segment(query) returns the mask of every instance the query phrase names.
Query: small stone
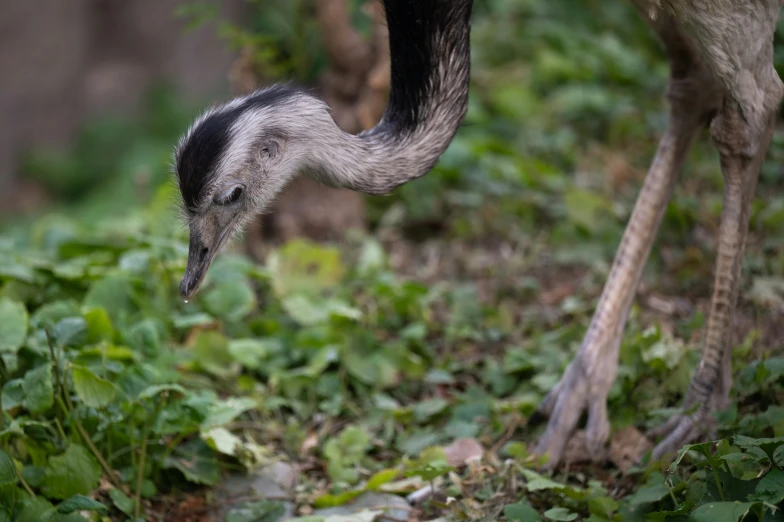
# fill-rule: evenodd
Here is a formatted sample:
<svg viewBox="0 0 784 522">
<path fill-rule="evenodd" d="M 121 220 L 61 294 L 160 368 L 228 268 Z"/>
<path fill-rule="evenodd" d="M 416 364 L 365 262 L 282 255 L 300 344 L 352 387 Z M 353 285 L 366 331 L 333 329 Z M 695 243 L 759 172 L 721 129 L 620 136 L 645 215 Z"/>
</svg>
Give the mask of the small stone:
<svg viewBox="0 0 784 522">
<path fill-rule="evenodd" d="M 449 445 L 443 448 L 447 459 L 447 463 L 451 466 L 458 467 L 466 465 L 471 461 L 478 461 L 484 456 L 484 448 L 475 438 L 462 438 L 456 440 Z"/>
<path fill-rule="evenodd" d="M 278 520 L 282 521 L 294 517 L 294 503 L 284 499 L 294 494 L 298 479 L 298 474 L 295 466 L 282 462 L 275 462 L 266 466 L 256 473 L 245 475 L 232 475 L 222 482 L 218 488 L 216 496 L 220 503 L 220 520 L 224 520 L 227 513 L 232 509 L 246 501 L 248 497 L 255 497 L 259 499 L 266 499 L 282 502 L 285 508 L 285 515 Z"/>
<path fill-rule="evenodd" d="M 346 505 L 314 510 L 313 516 L 329 517 L 328 516 L 340 515 L 344 516 L 358 513 L 364 510 L 382 510 L 384 513 L 385 520 L 405 522 L 408 518 L 411 508 L 406 500 L 396 495 L 371 492 L 365 492 L 357 497 L 354 501 Z"/>
<path fill-rule="evenodd" d="M 609 460 L 619 469 L 624 472 L 636 464 L 644 454 L 652 448 L 651 442 L 638 430 L 632 426 L 628 426 L 615 432 L 611 440 L 609 454 Z"/>
</svg>

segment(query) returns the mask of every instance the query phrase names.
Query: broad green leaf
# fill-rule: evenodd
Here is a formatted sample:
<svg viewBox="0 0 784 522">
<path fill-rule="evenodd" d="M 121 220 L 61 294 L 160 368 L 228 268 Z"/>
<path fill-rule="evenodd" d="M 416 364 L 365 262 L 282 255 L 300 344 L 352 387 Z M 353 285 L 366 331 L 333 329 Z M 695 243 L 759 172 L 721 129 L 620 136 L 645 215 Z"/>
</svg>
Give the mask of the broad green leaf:
<svg viewBox="0 0 784 522">
<path fill-rule="evenodd" d="M 696 508 L 690 515 L 690 520 L 697 522 L 737 522 L 743 519 L 751 510 L 756 504 L 749 502 L 714 502 L 712 503 L 704 504 Z"/>
<path fill-rule="evenodd" d="M 136 398 L 140 400 L 150 399 L 162 393 L 175 393 L 179 395 L 184 395 L 188 392 L 181 385 L 177 384 L 162 384 L 160 385 L 153 385 L 143 389 Z"/>
<path fill-rule="evenodd" d="M 78 316 L 80 313 L 79 304 L 73 301 L 55 301 L 44 304 L 33 313 L 30 319 L 30 323 L 33 328 L 44 327 L 54 327 L 55 324 L 64 318 Z"/>
<path fill-rule="evenodd" d="M 133 285 L 129 276 L 120 272 L 116 272 L 92 283 L 84 299 L 83 305 L 91 308 L 100 307 L 106 310 L 114 324 L 119 325 L 123 324 L 127 317 L 137 309 L 133 301 L 132 295 L 133 291 Z"/>
<path fill-rule="evenodd" d="M 234 277 L 230 279 L 221 281 L 210 288 L 204 295 L 202 299 L 207 312 L 215 316 L 230 322 L 239 321 L 250 313 L 256 305 L 255 295 L 248 281 L 243 278 Z"/>
<path fill-rule="evenodd" d="M 258 339 L 237 339 L 229 341 L 228 350 L 233 359 L 244 367 L 253 370 L 260 369 L 269 352 L 269 343 Z"/>
<path fill-rule="evenodd" d="M 295 321 L 304 326 L 312 326 L 327 322 L 330 316 L 327 308 L 323 306 L 323 303 L 319 303 L 304 295 L 298 294 L 287 296 L 282 298 L 281 303 L 284 309 Z"/>
<path fill-rule="evenodd" d="M 441 413 L 448 408 L 449 402 L 444 399 L 438 398 L 428 399 L 416 404 L 413 409 L 414 418 L 419 422 L 423 422 Z"/>
<path fill-rule="evenodd" d="M 101 503 L 83 495 L 75 495 L 70 498 L 60 503 L 56 508 L 58 513 L 65 514 L 69 514 L 78 511 L 95 511 L 101 513 L 107 512 L 107 508 Z"/>
<path fill-rule="evenodd" d="M 220 453 L 230 456 L 235 456 L 237 448 L 242 446 L 242 440 L 223 427 L 215 427 L 201 434 L 202 439 L 210 445 L 214 449 Z"/>
<path fill-rule="evenodd" d="M 169 469 L 176 469 L 180 471 L 187 480 L 194 483 L 212 486 L 216 485 L 220 479 L 220 468 L 217 460 L 214 451 L 201 440 L 196 438 L 183 445 L 178 447 L 163 463 L 163 467 Z"/>
<path fill-rule="evenodd" d="M 614 513 L 618 511 L 619 505 L 616 501 L 606 496 L 595 496 L 597 497 L 590 498 L 588 502 L 589 511 L 590 513 L 601 517 L 607 519 Z"/>
<path fill-rule="evenodd" d="M 88 494 L 97 486 L 101 475 L 100 467 L 94 457 L 82 446 L 75 444 L 71 444 L 62 455 L 49 457 L 46 472 L 41 484 L 41 489 L 48 498 L 65 499 L 78 494 Z"/>
<path fill-rule="evenodd" d="M 28 322 L 28 315 L 24 304 L 7 298 L 0 298 L 0 353 L 16 353 L 24 342 L 27 334 Z"/>
<path fill-rule="evenodd" d="M 15 484 L 18 480 L 16 468 L 14 462 L 8 454 L 1 450 L 0 451 L 0 487 L 3 487 Z"/>
<path fill-rule="evenodd" d="M 237 373 L 239 369 L 237 367 L 228 351 L 228 339 L 220 333 L 215 331 L 201 331 L 198 336 L 195 342 L 194 351 L 195 361 L 200 368 L 209 373 L 217 377 L 224 379 L 230 378 Z"/>
<path fill-rule="evenodd" d="M 541 517 L 537 511 L 526 502 L 519 502 L 504 506 L 504 515 L 509 522 L 541 522 Z"/>
<path fill-rule="evenodd" d="M 625 500 L 632 505 L 639 505 L 648 503 L 657 502 L 666 497 L 669 493 L 667 486 L 664 482 L 664 477 L 659 473 L 653 473 L 648 479 L 646 484 L 630 495 Z"/>
<path fill-rule="evenodd" d="M 741 435 L 738 435 L 733 438 L 733 443 L 739 447 L 747 450 L 751 448 L 758 448 L 765 452 L 771 463 L 775 463 L 775 452 L 782 446 L 784 446 L 784 436 L 772 438 L 753 438 Z"/>
<path fill-rule="evenodd" d="M 129 516 L 133 516 L 134 510 L 135 505 L 133 500 L 120 490 L 113 487 L 109 492 L 109 496 L 116 508 Z"/>
<path fill-rule="evenodd" d="M 577 519 L 578 515 L 565 508 L 561 507 L 553 507 L 544 512 L 544 517 L 550 520 L 561 522 L 569 522 Z"/>
<path fill-rule="evenodd" d="M 784 501 L 784 471 L 774 466 L 760 481 L 756 487 L 752 500 L 769 503 L 770 504 L 777 505 Z"/>
<path fill-rule="evenodd" d="M 521 471 L 527 481 L 526 488 L 529 491 L 550 490 L 552 489 L 559 490 L 575 489 L 571 487 L 561 483 L 556 482 L 537 473 L 531 470 L 523 468 Z"/>
<path fill-rule="evenodd" d="M 88 406 L 94 408 L 100 408 L 106 406 L 114 399 L 116 392 L 115 386 L 111 382 L 96 375 L 87 367 L 79 366 L 74 365 L 72 369 L 72 378 L 77 396 Z"/>
<path fill-rule="evenodd" d="M 203 431 L 207 431 L 213 428 L 227 425 L 243 413 L 256 407 L 257 403 L 252 399 L 246 397 L 238 398 L 235 397 L 214 403 L 210 408 L 206 417 L 200 426 Z"/>
<path fill-rule="evenodd" d="M 45 411 L 53 405 L 54 401 L 54 395 L 51 366 L 49 363 L 44 363 L 36 368 L 27 372 L 22 381 L 22 388 L 24 393 L 23 406 L 32 413 L 37 413 Z"/>
<path fill-rule="evenodd" d="M 157 321 L 151 318 L 147 318 L 133 325 L 129 330 L 126 336 L 126 341 L 132 348 L 148 357 L 153 358 L 158 356 L 163 342 L 161 328 Z"/>
<path fill-rule="evenodd" d="M 91 344 L 97 343 L 102 341 L 111 342 L 114 337 L 114 329 L 108 314 L 104 308 L 94 308 L 87 311 L 84 315 L 85 320 L 87 324 L 87 342 Z"/>
<path fill-rule="evenodd" d="M 23 405 L 25 398 L 25 394 L 23 384 L 23 379 L 14 379 L 5 383 L 2 389 L 2 405 L 5 410 L 10 410 Z"/>
<path fill-rule="evenodd" d="M 668 469 L 669 473 L 674 473 L 682 460 L 689 451 L 694 451 L 703 455 L 708 459 L 712 459 L 711 448 L 719 441 L 707 441 L 696 444 L 689 444 L 682 447 L 678 452 L 677 458 L 671 464 Z M 720 457 L 716 456 L 716 460 L 720 461 Z"/>
<path fill-rule="evenodd" d="M 41 495 L 36 496 L 36 497 L 25 500 L 15 522 L 36 522 L 49 521 L 56 511 L 53 505 Z"/>
<path fill-rule="evenodd" d="M 53 330 L 53 337 L 56 344 L 63 347 L 70 346 L 79 347 L 87 342 L 88 331 L 86 322 L 84 318 L 80 316 L 68 317 L 62 319 L 57 322 Z"/>
<path fill-rule="evenodd" d="M 272 277 L 273 287 L 278 296 L 297 294 L 305 294 L 314 295 L 339 283 L 342 277 L 344 270 L 341 259 L 341 253 L 337 248 L 321 246 L 306 240 L 298 239 L 289 242 L 281 248 L 271 254 L 267 259 L 267 266 Z"/>
</svg>

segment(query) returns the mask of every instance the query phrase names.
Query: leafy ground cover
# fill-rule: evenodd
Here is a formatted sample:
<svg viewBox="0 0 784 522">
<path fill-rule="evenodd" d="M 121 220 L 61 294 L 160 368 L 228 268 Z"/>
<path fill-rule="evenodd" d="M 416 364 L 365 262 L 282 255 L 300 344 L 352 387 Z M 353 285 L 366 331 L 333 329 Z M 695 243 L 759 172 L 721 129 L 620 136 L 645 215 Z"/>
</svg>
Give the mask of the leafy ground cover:
<svg viewBox="0 0 784 522">
<path fill-rule="evenodd" d="M 639 432 L 659 424 L 680 402 L 695 364 L 706 310 L 721 192 L 717 160 L 706 138 L 698 143 L 668 212 L 624 336 L 619 374 L 609 400 L 614 436 L 607 454 L 590 462 L 576 437 L 565 467 L 545 475 L 528 450 L 544 426 L 534 410 L 560 376 L 583 335 L 663 121 L 664 62 L 642 25 L 623 4 L 583 2 L 597 16 L 587 17 L 568 2 L 504 1 L 479 3 L 474 28 L 475 69 L 471 108 L 466 124 L 433 173 L 388 198 L 372 200 L 373 235 L 351 235 L 339 246 L 296 241 L 277 247 L 262 266 L 237 253 L 220 256 L 195 300 L 183 304 L 176 292 L 187 254 L 186 235 L 176 216 L 173 187 L 161 184 L 145 202 L 118 209 L 99 194 L 76 212 L 67 207 L 22 227 L 9 227 L 0 240 L 0 521 L 161 520 L 211 520 L 225 503 L 224 480 L 280 461 L 294 465 L 300 483 L 282 494 L 233 499 L 226 521 L 276 521 L 287 512 L 308 521 L 395 520 L 372 505 L 352 516 L 314 510 L 350 504 L 369 492 L 411 499 L 406 512 L 410 520 L 706 520 L 780 520 L 784 492 L 784 328 L 783 209 L 781 165 L 784 134 L 777 132 L 754 209 L 733 349 L 735 376 L 732 408 L 718 414 L 715 441 L 688 446 L 669 462 L 636 464 L 629 457 L 644 448 Z M 118 152 L 118 178 L 128 186 L 140 169 L 158 180 L 165 176 L 168 148 L 181 113 L 173 110 L 141 146 Z M 57 180 L 57 172 L 95 173 L 105 147 L 88 137 L 78 153 L 35 168 Z"/>
</svg>

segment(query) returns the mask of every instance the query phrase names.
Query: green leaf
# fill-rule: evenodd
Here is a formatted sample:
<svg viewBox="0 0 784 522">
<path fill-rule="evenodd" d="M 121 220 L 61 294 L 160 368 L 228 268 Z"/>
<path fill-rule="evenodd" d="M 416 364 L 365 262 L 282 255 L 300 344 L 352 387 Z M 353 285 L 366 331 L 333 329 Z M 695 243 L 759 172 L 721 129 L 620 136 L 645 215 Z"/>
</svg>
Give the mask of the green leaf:
<svg viewBox="0 0 784 522">
<path fill-rule="evenodd" d="M 760 481 L 757 485 L 754 494 L 750 499 L 775 505 L 777 505 L 784 500 L 784 471 L 774 466 Z"/>
<path fill-rule="evenodd" d="M 46 467 L 46 473 L 41 484 L 41 489 L 48 498 L 65 499 L 78 494 L 88 494 L 97 486 L 101 476 L 101 470 L 95 458 L 82 446 L 72 443 L 62 455 L 50 457 Z"/>
<path fill-rule="evenodd" d="M 399 471 L 395 469 L 386 469 L 380 471 L 376 473 L 369 479 L 365 489 L 372 490 L 376 490 L 385 484 L 395 479 L 399 473 Z"/>
<path fill-rule="evenodd" d="M 328 321 L 330 316 L 327 308 L 304 295 L 297 294 L 295 295 L 287 296 L 281 299 L 281 304 L 290 317 L 303 326 L 314 326 Z"/>
<path fill-rule="evenodd" d="M 54 403 L 54 395 L 51 367 L 50 363 L 45 363 L 26 373 L 22 381 L 22 389 L 24 393 L 23 406 L 32 413 L 38 413 L 48 410 Z"/>
<path fill-rule="evenodd" d="M 598 496 L 589 499 L 588 503 L 589 511 L 590 513 L 601 517 L 607 520 L 614 513 L 618 511 L 619 505 L 616 501 L 606 496 Z"/>
<path fill-rule="evenodd" d="M 205 371 L 217 377 L 224 379 L 230 378 L 236 374 L 238 370 L 233 362 L 232 358 L 228 351 L 228 339 L 220 333 L 215 331 L 201 331 L 198 336 L 195 342 L 194 351 L 195 360 L 199 367 Z"/>
<path fill-rule="evenodd" d="M 577 519 L 578 515 L 565 508 L 561 507 L 553 507 L 544 512 L 545 518 L 555 521 L 564 522 L 569 522 Z"/>
<path fill-rule="evenodd" d="M 92 308 L 100 307 L 106 310 L 114 324 L 122 325 L 129 315 L 135 311 L 136 307 L 132 299 L 133 285 L 129 275 L 117 272 L 92 283 L 84 299 L 83 305 Z"/>
<path fill-rule="evenodd" d="M 231 509 L 226 517 L 226 522 L 276 522 L 283 517 L 286 511 L 284 503 L 277 501 L 262 500 L 260 501 L 248 502 L 236 508 Z"/>
<path fill-rule="evenodd" d="M 177 384 L 163 384 L 159 385 L 153 385 L 143 389 L 138 395 L 136 399 L 140 400 L 151 399 L 162 393 L 175 393 L 179 395 L 184 395 L 188 392 L 181 385 Z"/>
<path fill-rule="evenodd" d="M 748 502 L 714 502 L 712 503 L 704 504 L 696 508 L 690 515 L 690 520 L 697 522 L 737 522 L 745 517 L 756 504 Z"/>
<path fill-rule="evenodd" d="M 201 438 L 211 446 L 214 449 L 220 453 L 230 456 L 235 456 L 236 450 L 237 448 L 242 446 L 242 442 L 240 438 L 233 434 L 229 431 L 222 427 L 216 427 L 201 433 Z"/>
<path fill-rule="evenodd" d="M 509 522 L 537 522 L 541 521 L 541 517 L 537 511 L 526 502 L 520 502 L 504 506 L 504 515 Z"/>
<path fill-rule="evenodd" d="M 109 491 L 109 496 L 116 508 L 124 513 L 129 516 L 133 516 L 135 504 L 133 500 L 120 490 L 115 488 L 114 488 Z"/>
<path fill-rule="evenodd" d="M 239 321 L 249 314 L 254 308 L 256 303 L 255 295 L 248 281 L 243 278 L 234 277 L 218 283 L 205 293 L 203 297 L 204 306 L 209 313 L 226 321 L 233 322 Z"/>
<path fill-rule="evenodd" d="M 738 435 L 733 438 L 733 443 L 739 447 L 747 450 L 751 448 L 760 448 L 768 457 L 771 463 L 776 462 L 774 457 L 776 450 L 784 444 L 784 437 L 766 438 L 753 438 L 741 435 Z"/>
<path fill-rule="evenodd" d="M 8 454 L 1 450 L 0 451 L 0 488 L 3 487 L 15 484 L 18 479 L 16 468 L 14 462 Z"/>
<path fill-rule="evenodd" d="M 229 341 L 228 351 L 232 358 L 244 367 L 253 370 L 261 369 L 264 360 L 266 359 L 270 351 L 270 343 L 263 340 L 253 339 L 237 339 Z"/>
<path fill-rule="evenodd" d="M 210 486 L 216 485 L 220 479 L 220 468 L 214 452 L 209 446 L 200 439 L 196 438 L 183 445 L 178 447 L 163 463 L 163 467 L 169 469 L 178 469 L 188 481 L 199 484 L 204 484 Z"/>
<path fill-rule="evenodd" d="M 626 498 L 629 503 L 634 506 L 648 503 L 657 502 L 666 497 L 669 493 L 667 486 L 664 482 L 664 477 L 659 473 L 653 473 L 648 479 L 645 485 Z"/>
<path fill-rule="evenodd" d="M 531 470 L 523 468 L 521 471 L 526 479 L 526 489 L 532 492 L 542 490 L 560 490 L 575 489 L 564 484 L 556 482 L 537 473 Z"/>
<path fill-rule="evenodd" d="M 325 247 L 306 240 L 298 239 L 289 242 L 281 248 L 271 254 L 267 259 L 267 267 L 272 276 L 273 287 L 278 296 L 297 294 L 315 295 L 338 284 L 342 277 L 344 270 L 342 263 L 340 250 L 333 247 Z"/>
<path fill-rule="evenodd" d="M 7 298 L 0 298 L 0 353 L 16 353 L 24 342 L 27 334 L 28 322 L 28 315 L 24 304 Z"/>
<path fill-rule="evenodd" d="M 238 398 L 234 397 L 223 401 L 219 401 L 211 405 L 206 417 L 200 427 L 202 431 L 207 431 L 213 428 L 227 425 L 243 413 L 256 407 L 257 405 L 256 401 L 247 397 Z"/>
<path fill-rule="evenodd" d="M 87 342 L 91 344 L 97 343 L 102 341 L 111 342 L 114 337 L 114 329 L 108 314 L 104 308 L 93 308 L 85 313 L 84 317 L 87 324 Z"/>
<path fill-rule="evenodd" d="M 319 508 L 325 508 L 342 506 L 350 502 L 363 493 L 361 489 L 350 490 L 337 494 L 325 494 L 316 498 L 313 503 L 314 507 Z"/>
<path fill-rule="evenodd" d="M 16 519 L 16 522 L 42 522 L 51 520 L 52 516 L 56 511 L 53 505 L 41 495 L 28 499 L 24 502 L 20 511 Z"/>
<path fill-rule="evenodd" d="M 711 453 L 711 448 L 719 441 L 708 441 L 696 444 L 689 444 L 684 446 L 678 451 L 678 455 L 675 461 L 673 461 L 668 469 L 669 473 L 675 473 L 676 470 L 681 461 L 689 451 L 694 451 L 703 455 L 710 461 L 713 457 Z M 715 460 L 719 461 L 721 460 L 718 455 Z"/>
<path fill-rule="evenodd" d="M 108 510 L 103 504 L 88 497 L 81 495 L 75 495 L 70 498 L 60 503 L 57 507 L 57 512 L 63 514 L 69 514 L 78 511 L 95 511 L 100 513 L 104 513 Z"/>
<path fill-rule="evenodd" d="M 60 346 L 71 346 L 78 347 L 86 343 L 88 331 L 86 321 L 82 316 L 70 317 L 64 318 L 57 322 L 53 330 L 53 335 L 55 343 Z"/>
<path fill-rule="evenodd" d="M 105 407 L 114 399 L 116 392 L 115 386 L 111 382 L 96 375 L 87 367 L 79 366 L 74 365 L 72 369 L 72 377 L 76 394 L 88 407 L 97 408 Z"/>
</svg>

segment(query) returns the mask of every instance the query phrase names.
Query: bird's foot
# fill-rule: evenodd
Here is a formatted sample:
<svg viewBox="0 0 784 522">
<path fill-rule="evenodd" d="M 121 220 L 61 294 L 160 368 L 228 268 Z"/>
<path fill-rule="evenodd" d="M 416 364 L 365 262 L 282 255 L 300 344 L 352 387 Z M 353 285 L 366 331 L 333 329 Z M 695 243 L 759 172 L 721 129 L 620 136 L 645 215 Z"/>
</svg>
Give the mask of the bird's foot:
<svg viewBox="0 0 784 522">
<path fill-rule="evenodd" d="M 707 408 L 696 406 L 687 398 L 680 413 L 674 415 L 661 425 L 651 429 L 646 434 L 647 438 L 652 441 L 660 440 L 653 450 L 651 459 L 655 461 L 674 454 L 685 445 L 704 438 L 716 439 L 717 422 L 712 413 L 726 406 L 726 397 L 718 390 L 714 390 L 714 395 Z"/>
<path fill-rule="evenodd" d="M 538 455 L 550 455 L 546 466 L 550 468 L 557 466 L 583 412 L 587 412 L 588 417 L 585 433 L 585 448 L 592 460 L 603 460 L 607 454 L 605 446 L 610 434 L 610 424 L 608 418 L 606 402 L 609 389 L 607 376 L 611 375 L 609 383 L 614 379 L 616 367 L 604 368 L 602 364 L 593 365 L 593 369 L 589 371 L 582 350 L 580 354 L 573 360 L 556 386 L 545 398 L 539 408 L 540 412 L 549 417 L 549 423 L 534 451 Z M 599 363 L 607 361 L 614 365 L 617 361 L 599 357 Z"/>
</svg>

